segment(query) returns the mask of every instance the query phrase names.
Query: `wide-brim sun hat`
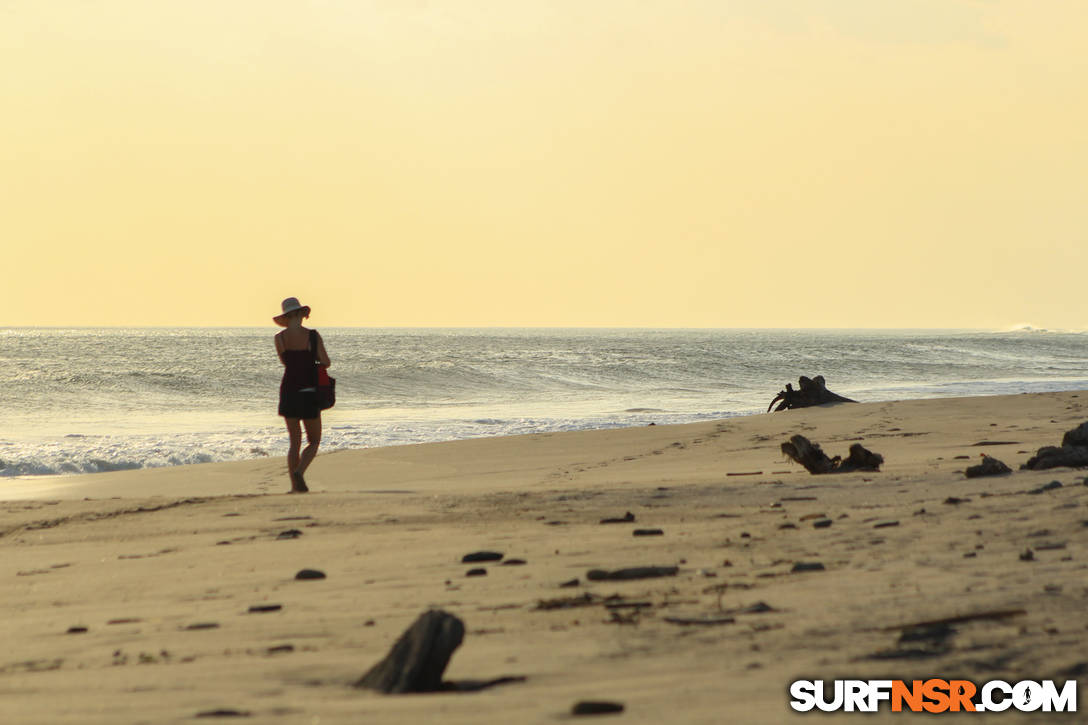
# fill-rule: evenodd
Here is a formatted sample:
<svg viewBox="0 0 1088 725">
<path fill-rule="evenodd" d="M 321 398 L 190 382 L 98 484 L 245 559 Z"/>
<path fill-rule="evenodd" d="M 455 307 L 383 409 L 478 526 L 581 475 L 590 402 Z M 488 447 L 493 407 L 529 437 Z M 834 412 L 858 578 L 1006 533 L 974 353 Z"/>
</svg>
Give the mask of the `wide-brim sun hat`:
<svg viewBox="0 0 1088 725">
<path fill-rule="evenodd" d="M 308 317 L 311 311 L 309 306 L 302 305 L 296 297 L 290 297 L 283 300 L 281 305 L 282 309 L 282 314 L 273 317 L 274 322 L 280 326 L 287 327 L 287 316 L 293 312 L 301 310 L 304 317 Z"/>
</svg>

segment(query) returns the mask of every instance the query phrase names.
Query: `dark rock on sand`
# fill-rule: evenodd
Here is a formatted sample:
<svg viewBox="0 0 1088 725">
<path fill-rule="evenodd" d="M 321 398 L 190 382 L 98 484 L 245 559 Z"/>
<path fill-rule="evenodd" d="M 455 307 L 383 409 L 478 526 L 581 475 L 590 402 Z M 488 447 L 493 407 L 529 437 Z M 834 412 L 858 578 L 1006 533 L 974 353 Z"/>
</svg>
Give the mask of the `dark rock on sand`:
<svg viewBox="0 0 1088 725">
<path fill-rule="evenodd" d="M 1088 448 L 1072 447 L 1060 447 L 1046 446 L 1039 449 L 1035 456 L 1031 457 L 1021 468 L 1031 470 L 1042 470 L 1060 467 L 1067 467 L 1076 468 L 1088 466 Z"/>
<path fill-rule="evenodd" d="M 635 517 L 634 514 L 628 511 L 622 518 L 609 518 L 601 519 L 599 523 L 602 524 L 631 523 L 635 521 Z"/>
<path fill-rule="evenodd" d="M 302 536 L 302 532 L 297 529 L 290 529 L 282 532 L 278 534 L 277 539 L 284 540 L 297 538 Z"/>
<path fill-rule="evenodd" d="M 564 582 L 560 584 L 560 588 L 568 588 L 579 587 L 580 583 L 579 579 L 575 578 Z"/>
<path fill-rule="evenodd" d="M 675 576 L 680 569 L 675 566 L 647 566 L 627 568 L 610 571 L 596 569 L 588 571 L 587 578 L 592 581 L 614 580 L 632 580 L 648 578 L 655 578 L 669 576 Z"/>
<path fill-rule="evenodd" d="M 791 569 L 791 573 L 796 573 L 816 571 L 825 571 L 825 566 L 819 562 L 796 562 Z"/>
<path fill-rule="evenodd" d="M 1034 561 L 1035 559 L 1034 553 L 1032 549 L 1028 548 L 1022 553 L 1019 557 L 1021 561 Z"/>
<path fill-rule="evenodd" d="M 213 622 L 203 622 L 191 624 L 185 627 L 185 630 L 191 631 L 215 629 L 219 628 L 219 623 Z"/>
<path fill-rule="evenodd" d="M 1048 491 L 1064 487 L 1062 483 L 1056 480 L 1037 488 L 1030 490 L 1026 493 L 1033 495 L 1038 495 Z"/>
<path fill-rule="evenodd" d="M 88 632 L 88 628 L 84 626 L 72 626 L 67 630 L 66 634 L 75 634 L 84 633 Z"/>
<path fill-rule="evenodd" d="M 474 568 L 466 571 L 466 577 L 486 576 L 488 571 L 484 568 Z"/>
<path fill-rule="evenodd" d="M 832 526 L 833 522 L 831 519 L 821 519 L 813 522 L 813 528 L 828 528 Z"/>
<path fill-rule="evenodd" d="M 664 534 L 663 529 L 637 529 L 632 532 L 634 536 L 638 537 L 643 536 L 659 536 Z"/>
<path fill-rule="evenodd" d="M 970 502 L 971 499 L 961 498 L 952 496 L 945 499 L 943 503 L 945 504 L 956 505 L 967 502 Z"/>
<path fill-rule="evenodd" d="M 624 711 L 625 707 L 623 704 L 615 702 L 599 701 L 582 701 L 577 703 L 572 707 L 571 714 L 575 716 L 583 716 L 620 713 Z"/>
<path fill-rule="evenodd" d="M 502 566 L 513 566 L 526 565 L 527 561 L 523 559 L 517 558 L 512 558 L 502 562 Z"/>
<path fill-rule="evenodd" d="M 325 579 L 327 575 L 323 572 L 315 569 L 301 569 L 295 576 L 295 580 L 310 580 Z"/>
<path fill-rule="evenodd" d="M 1063 437 L 1062 443 L 1062 447 L 1073 447 L 1088 448 L 1088 422 L 1085 422 L 1076 428 L 1066 432 Z"/>
<path fill-rule="evenodd" d="M 1004 475 L 1012 473 L 1012 471 L 1006 464 L 999 460 L 990 456 L 983 455 L 981 464 L 969 467 L 964 472 L 967 478 Z"/>
<path fill-rule="evenodd" d="M 199 712 L 194 716 L 197 718 L 215 718 L 238 717 L 251 717 L 251 713 L 247 711 L 243 711 L 226 708 Z"/>
<path fill-rule="evenodd" d="M 1088 466 L 1088 421 L 1065 433 L 1062 440 L 1061 447 L 1047 446 L 1040 448 L 1034 456 L 1021 466 L 1022 469 L 1037 470 L 1043 470 L 1058 467 L 1071 467 L 1075 468 Z"/>
<path fill-rule="evenodd" d="M 249 607 L 248 612 L 251 613 L 264 613 L 278 611 L 282 610 L 282 605 L 278 604 L 271 604 L 267 605 L 256 605 Z"/>
<path fill-rule="evenodd" d="M 463 555 L 461 563 L 477 563 L 484 562 L 499 561 L 503 559 L 504 553 L 489 551 L 480 551 Z"/>
<path fill-rule="evenodd" d="M 731 614 L 755 614 L 772 612 L 777 611 L 775 608 L 763 601 L 757 601 L 756 603 L 742 608 L 730 611 Z"/>
<path fill-rule="evenodd" d="M 442 689 L 442 676 L 454 651 L 461 645 L 465 631 L 464 622 L 457 617 L 441 610 L 430 610 L 419 617 L 400 637 L 383 660 L 374 665 L 367 673 L 353 685 L 358 688 L 372 689 L 385 693 L 435 692 Z"/>
</svg>

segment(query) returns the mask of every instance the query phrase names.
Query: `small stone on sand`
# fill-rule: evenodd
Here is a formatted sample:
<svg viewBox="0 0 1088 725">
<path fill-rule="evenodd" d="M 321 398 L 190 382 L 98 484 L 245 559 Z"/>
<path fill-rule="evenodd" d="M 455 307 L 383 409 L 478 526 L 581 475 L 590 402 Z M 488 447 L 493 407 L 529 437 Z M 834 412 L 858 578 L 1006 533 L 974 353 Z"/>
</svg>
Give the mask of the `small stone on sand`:
<svg viewBox="0 0 1088 725">
<path fill-rule="evenodd" d="M 502 560 L 504 554 L 499 552 L 487 551 L 478 551 L 463 555 L 461 563 L 474 563 L 496 561 Z"/>
<path fill-rule="evenodd" d="M 282 605 L 278 604 L 271 604 L 267 605 L 256 605 L 249 607 L 248 612 L 251 613 L 264 613 L 278 611 L 282 610 Z"/>
<path fill-rule="evenodd" d="M 821 571 L 825 570 L 825 566 L 819 562 L 796 562 L 791 569 L 791 573 L 807 572 L 814 571 Z"/>
<path fill-rule="evenodd" d="M 634 522 L 635 518 L 634 514 L 628 511 L 623 517 L 615 518 L 607 518 L 600 520 L 600 524 L 630 523 Z"/>
<path fill-rule="evenodd" d="M 591 570 L 587 573 L 587 579 L 592 581 L 613 580 L 631 580 L 647 578 L 654 578 L 668 576 L 675 576 L 680 569 L 675 566 L 662 567 L 649 566 L 627 568 L 611 571 L 597 569 Z"/>
<path fill-rule="evenodd" d="M 969 467 L 964 471 L 967 478 L 1004 475 L 1012 473 L 1011 469 L 1003 462 L 990 456 L 983 455 L 981 464 Z"/>
<path fill-rule="evenodd" d="M 626 707 L 621 703 L 601 701 L 582 701 L 577 703 L 573 706 L 571 711 L 572 715 L 579 716 L 622 713 Z"/>
<path fill-rule="evenodd" d="M 199 712 L 194 716 L 197 718 L 214 718 L 237 717 L 250 717 L 251 713 L 247 711 L 243 711 L 226 708 Z"/>
</svg>

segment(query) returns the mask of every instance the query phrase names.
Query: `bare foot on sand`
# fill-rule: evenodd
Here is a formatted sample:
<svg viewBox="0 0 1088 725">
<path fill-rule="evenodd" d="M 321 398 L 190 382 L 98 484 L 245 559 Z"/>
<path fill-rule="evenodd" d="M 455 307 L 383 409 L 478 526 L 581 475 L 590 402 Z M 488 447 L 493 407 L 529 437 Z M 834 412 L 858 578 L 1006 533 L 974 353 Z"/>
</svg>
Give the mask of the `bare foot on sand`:
<svg viewBox="0 0 1088 725">
<path fill-rule="evenodd" d="M 305 493 L 309 491 L 308 487 L 302 474 L 298 472 L 292 472 L 290 475 L 292 483 L 292 488 L 290 493 Z"/>
</svg>

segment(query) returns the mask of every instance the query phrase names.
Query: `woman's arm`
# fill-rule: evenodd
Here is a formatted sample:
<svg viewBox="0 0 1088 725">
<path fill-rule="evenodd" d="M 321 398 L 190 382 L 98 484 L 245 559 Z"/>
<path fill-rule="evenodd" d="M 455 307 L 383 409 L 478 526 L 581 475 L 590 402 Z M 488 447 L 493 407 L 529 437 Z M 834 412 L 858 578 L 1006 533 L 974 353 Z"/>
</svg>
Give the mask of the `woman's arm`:
<svg viewBox="0 0 1088 725">
<path fill-rule="evenodd" d="M 317 353 L 320 364 L 327 368 L 330 366 L 330 361 L 322 338 L 319 332 L 317 335 Z"/>
<path fill-rule="evenodd" d="M 286 365 L 284 358 L 284 344 L 282 338 L 282 332 L 276 334 L 274 338 L 275 346 L 277 354 L 282 364 Z"/>
</svg>

